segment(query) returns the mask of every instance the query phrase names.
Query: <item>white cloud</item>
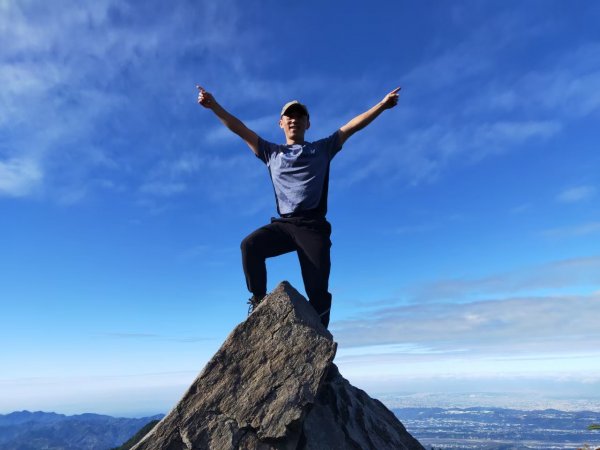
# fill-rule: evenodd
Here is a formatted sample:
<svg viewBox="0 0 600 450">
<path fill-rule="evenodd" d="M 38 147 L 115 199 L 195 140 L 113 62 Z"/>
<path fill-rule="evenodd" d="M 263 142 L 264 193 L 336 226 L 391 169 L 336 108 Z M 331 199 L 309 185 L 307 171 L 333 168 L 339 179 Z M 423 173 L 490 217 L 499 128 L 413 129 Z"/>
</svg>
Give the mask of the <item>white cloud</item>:
<svg viewBox="0 0 600 450">
<path fill-rule="evenodd" d="M 363 366 L 388 365 L 397 369 L 403 365 L 418 365 L 424 370 L 465 372 L 465 363 L 484 373 L 509 371 L 518 375 L 524 363 L 535 372 L 551 374 L 558 359 L 566 359 L 573 363 L 568 372 L 592 373 L 599 366 L 589 362 L 599 359 L 600 338 L 595 312 L 600 306 L 600 297 L 596 289 L 600 282 L 600 257 L 591 257 L 559 261 L 539 266 L 477 279 L 443 280 L 412 288 L 412 304 L 370 307 L 367 314 L 359 312 L 354 318 L 333 322 L 333 332 L 340 345 L 340 360 L 348 365 Z M 559 294 L 560 290 L 576 292 Z"/>
<path fill-rule="evenodd" d="M 559 122 L 552 120 L 542 120 L 540 121 L 523 121 L 519 122 L 509 121 L 500 121 L 490 124 L 483 124 L 476 130 L 475 139 L 475 146 L 479 147 L 496 144 L 503 145 L 507 143 L 520 143 L 532 138 L 548 138 L 560 131 L 562 126 Z"/>
<path fill-rule="evenodd" d="M 463 159 L 468 162 L 476 162 L 492 155 L 507 152 L 532 139 L 547 139 L 562 130 L 559 122 L 546 120 L 538 121 L 500 121 L 475 123 L 471 121 L 460 127 L 434 125 L 430 127 L 410 132 L 406 141 L 403 145 L 413 156 L 416 151 L 424 158 L 430 161 L 433 171 L 423 170 L 421 162 L 417 165 L 420 176 L 427 177 L 435 174 L 445 166 L 458 160 Z"/>
<path fill-rule="evenodd" d="M 575 238 L 595 234 L 600 232 L 600 222 L 587 222 L 589 223 L 578 224 L 572 226 L 548 229 L 542 231 L 541 234 L 548 238 Z"/>
<path fill-rule="evenodd" d="M 424 284 L 412 289 L 413 300 L 417 302 L 452 300 L 457 301 L 462 299 L 484 295 L 496 295 L 513 294 L 519 292 L 529 292 L 533 290 L 541 290 L 570 288 L 582 285 L 600 285 L 600 257 L 585 257 L 563 260 L 532 267 L 527 267 L 513 271 L 480 278 L 466 279 L 446 279 Z"/>
<path fill-rule="evenodd" d="M 532 205 L 528 203 L 524 203 L 519 205 L 512 208 L 509 212 L 512 214 L 523 214 L 532 210 Z"/>
<path fill-rule="evenodd" d="M 513 119 L 509 120 L 479 111 L 477 115 L 462 117 L 457 124 L 457 113 L 443 113 L 433 122 L 421 120 L 425 125 L 415 125 L 416 120 L 412 120 L 414 125 L 409 127 L 404 118 L 402 111 L 394 109 L 387 112 L 378 121 L 379 133 L 375 136 L 370 135 L 371 129 L 360 133 L 369 134 L 366 140 L 353 138 L 352 145 L 356 153 L 363 156 L 358 164 L 354 159 L 344 162 L 344 184 L 351 184 L 370 178 L 392 180 L 407 180 L 412 184 L 434 181 L 451 167 L 458 165 L 473 164 L 494 156 L 526 148 L 525 144 L 545 141 L 552 138 L 562 131 L 563 125 L 560 120 L 550 119 Z M 422 119 L 429 113 L 418 109 L 414 114 Z M 369 155 L 368 160 L 364 160 L 364 155 Z M 372 151 L 375 145 L 378 152 Z M 401 103 L 397 109 L 403 108 Z"/>
<path fill-rule="evenodd" d="M 436 54 L 427 58 L 425 62 L 413 69 L 402 78 L 407 85 L 424 86 L 435 89 L 443 89 L 454 86 L 462 80 L 475 77 L 489 70 L 493 65 L 493 61 L 490 56 L 499 50 L 509 41 L 526 30 L 520 29 L 512 29 L 510 33 L 502 33 L 507 24 L 507 15 L 488 20 L 485 24 L 469 33 L 469 38 L 448 49 L 444 49 Z"/>
<path fill-rule="evenodd" d="M 469 113 L 473 114 L 494 112 L 507 114 L 524 113 L 558 118 L 562 121 L 589 115 L 600 109 L 600 68 L 595 57 L 600 50 L 600 44 L 590 42 L 557 55 L 553 63 L 536 70 L 531 70 L 520 73 L 508 83 L 501 77 L 496 75 L 481 87 L 479 94 L 470 101 Z"/>
<path fill-rule="evenodd" d="M 263 134 L 276 133 L 277 109 L 293 92 L 315 97 L 315 110 L 329 115 L 315 120 L 315 132 L 332 131 L 359 111 L 355 101 L 365 99 L 374 82 L 361 79 L 332 80 L 313 74 L 283 81 L 276 76 L 255 78 L 246 67 L 261 57 L 260 29 L 240 27 L 241 13 L 236 2 L 203 2 L 192 8 L 183 6 L 155 11 L 159 4 L 134 9 L 130 4 L 107 0 L 84 6 L 70 0 L 40 11 L 14 3 L 0 21 L 4 60 L 0 66 L 1 98 L 5 106 L 0 113 L 0 127 L 22 130 L 10 147 L 11 157 L 25 158 L 36 152 L 40 173 L 69 173 L 73 159 L 63 157 L 61 150 L 67 146 L 84 149 L 99 139 L 98 130 L 117 128 L 114 138 L 119 146 L 127 139 L 133 155 L 110 154 L 112 141 L 99 149 L 118 167 L 144 166 L 143 170 L 127 172 L 131 175 L 152 171 L 153 158 L 178 160 L 178 151 L 165 153 L 165 148 L 182 148 L 199 138 L 173 136 L 154 128 L 157 122 L 168 122 L 194 101 L 193 82 L 205 83 L 225 105 L 237 106 L 250 127 Z M 370 178 L 392 182 L 400 180 L 416 183 L 434 180 L 452 165 L 471 163 L 558 135 L 570 114 L 557 107 L 566 95 L 573 107 L 582 113 L 594 111 L 598 103 L 590 93 L 597 82 L 597 70 L 591 62 L 584 66 L 579 60 L 594 53 L 594 46 L 577 50 L 571 65 L 558 64 L 546 72 L 525 74 L 510 88 L 497 89 L 505 83 L 494 74 L 495 55 L 508 45 L 537 32 L 508 14 L 490 20 L 452 48 L 430 51 L 424 63 L 403 76 L 409 102 L 400 101 L 400 107 L 378 119 L 380 134 L 369 132 L 369 141 L 352 140 L 358 156 L 345 158 L 342 185 Z M 236 141 L 229 131 L 201 119 L 197 130 L 183 130 L 204 137 L 203 143 L 220 144 Z M 173 186 L 182 180 L 141 179 L 136 184 L 159 183 L 164 189 L 144 187 L 142 192 L 178 192 Z M 78 158 L 79 178 L 65 181 L 77 185 L 98 167 L 94 160 Z M 191 55 L 202 59 L 202 70 L 195 74 L 181 61 Z M 41 176 L 44 184 L 66 183 L 59 176 Z M 162 109 L 160 117 L 145 114 L 155 109 Z M 462 86 L 462 91 L 446 88 L 450 86 Z M 557 75 L 564 90 L 558 91 Z M 181 86 L 190 82 L 189 93 Z M 49 159 L 62 161 L 48 166 Z M 559 111 L 551 120 L 549 111 Z M 498 114 L 509 110 L 520 114 Z M 72 191 L 88 192 L 73 186 Z"/>
<path fill-rule="evenodd" d="M 14 158 L 6 161 L 0 161 L 0 196 L 22 197 L 27 196 L 33 193 L 43 180 L 43 175 L 37 162 L 31 159 L 22 159 Z"/>
<path fill-rule="evenodd" d="M 423 233 L 431 231 L 439 227 L 439 225 L 431 223 L 429 224 L 411 225 L 401 226 L 395 229 L 393 233 L 400 234 L 404 234 Z"/>
<path fill-rule="evenodd" d="M 207 131 L 204 137 L 206 141 L 212 144 L 222 142 L 227 142 L 232 144 L 232 146 L 238 147 L 245 149 L 246 145 L 241 138 L 236 135 L 220 123 L 217 126 L 213 127 Z M 278 128 L 277 113 L 274 114 L 242 121 L 248 128 L 254 131 L 261 136 L 265 136 L 272 132 Z M 206 114 L 214 114 L 211 112 L 207 111 Z M 210 118 L 210 120 L 215 120 L 214 118 Z"/>
<path fill-rule="evenodd" d="M 143 333 L 121 332 L 109 332 L 105 333 L 102 333 L 97 336 L 104 338 L 123 340 L 143 340 L 166 341 L 170 341 L 186 343 L 194 343 L 206 341 L 214 341 L 214 338 L 194 336 L 182 337 L 166 336 L 153 333 Z"/>
<path fill-rule="evenodd" d="M 565 203 L 574 203 L 583 201 L 589 199 L 595 195 L 596 189 L 592 186 L 575 186 L 567 189 L 563 191 L 557 196 L 557 201 Z"/>
<path fill-rule="evenodd" d="M 204 54 L 208 60 L 225 52 L 234 57 L 253 41 L 249 37 L 243 45 L 232 47 L 239 37 L 240 30 L 236 29 L 237 11 L 232 2 L 204 2 L 191 10 L 183 5 L 157 12 L 158 4 L 134 8 L 126 3 L 107 0 L 84 5 L 66 0 L 48 6 L 32 3 L 8 3 L 0 19 L 0 39 L 4 44 L 0 64 L 1 102 L 0 129 L 4 137 L 0 150 L 5 157 L 3 170 L 12 173 L 1 190 L 12 195 L 27 196 L 33 193 L 25 181 L 36 177 L 41 192 L 62 202 L 66 192 L 77 192 L 84 195 L 93 187 L 88 182 L 91 173 L 108 167 L 105 162 L 110 160 L 112 169 L 127 168 L 131 177 L 144 170 L 129 171 L 132 164 L 143 165 L 145 157 L 138 149 L 148 152 L 148 141 L 158 148 L 170 145 L 161 141 L 170 137 L 149 130 L 153 124 L 143 123 L 144 118 L 157 122 L 165 119 L 147 116 L 169 100 L 162 110 L 167 114 L 179 108 L 184 91 L 181 84 L 186 75 L 183 70 L 177 73 L 179 60 L 183 54 Z M 18 165 L 14 161 L 35 161 L 36 176 L 22 164 Z M 164 185 L 143 188 L 163 194 L 170 191 Z M 112 153 L 128 145 L 128 153 Z"/>
<path fill-rule="evenodd" d="M 169 197 L 186 192 L 200 193 L 208 201 L 221 205 L 236 205 L 235 209 L 241 214 L 250 209 L 250 214 L 263 209 L 273 204 L 273 198 L 269 196 L 265 198 L 257 198 L 255 193 L 259 190 L 258 185 L 268 183 L 268 175 L 265 168 L 239 138 L 234 149 L 227 149 L 224 154 L 213 149 L 198 148 L 195 152 L 182 152 L 177 156 L 162 159 L 155 163 L 153 168 L 148 173 L 145 180 L 140 187 L 140 193 L 145 196 L 160 197 Z M 232 173 L 236 178 L 236 183 L 231 183 Z"/>
<path fill-rule="evenodd" d="M 389 355 L 416 355 L 429 356 L 440 352 L 450 355 L 509 357 L 513 358 L 524 355 L 567 354 L 597 352 L 600 345 L 600 332 L 597 327 L 596 312 L 600 304 L 600 297 L 593 295 L 577 296 L 531 297 L 513 297 L 458 304 L 427 304 L 393 307 L 372 312 L 364 317 L 334 323 L 334 333 L 341 347 L 388 346 Z M 390 349 L 389 345 L 400 345 L 399 349 Z"/>
<path fill-rule="evenodd" d="M 411 107 L 411 115 L 405 115 L 395 109 L 387 112 L 377 121 L 386 123 L 384 131 L 364 145 L 354 140 L 352 145 L 359 147 L 361 154 L 368 154 L 370 158 L 363 163 L 345 166 L 346 180 L 349 184 L 371 178 L 405 180 L 413 184 L 434 181 L 447 170 L 460 165 L 475 163 L 508 152 L 525 151 L 541 142 L 547 142 L 560 134 L 567 124 L 580 118 L 597 112 L 600 108 L 600 67 L 597 63 L 599 44 L 589 43 L 560 52 L 551 62 L 539 69 L 531 70 L 528 65 L 510 67 L 510 71 L 496 70 L 506 48 L 537 33 L 548 32 L 541 28 L 531 27 L 507 16 L 486 21 L 485 26 L 473 31 L 468 39 L 428 57 L 427 61 L 404 76 L 405 94 L 398 107 L 399 111 L 406 106 Z M 375 145 L 378 152 L 371 151 Z"/>
<path fill-rule="evenodd" d="M 186 186 L 184 183 L 176 182 L 164 182 L 157 181 L 153 182 L 149 182 L 144 184 L 140 187 L 140 192 L 144 194 L 149 194 L 158 196 L 162 197 L 166 197 L 181 193 L 186 190 Z"/>
</svg>

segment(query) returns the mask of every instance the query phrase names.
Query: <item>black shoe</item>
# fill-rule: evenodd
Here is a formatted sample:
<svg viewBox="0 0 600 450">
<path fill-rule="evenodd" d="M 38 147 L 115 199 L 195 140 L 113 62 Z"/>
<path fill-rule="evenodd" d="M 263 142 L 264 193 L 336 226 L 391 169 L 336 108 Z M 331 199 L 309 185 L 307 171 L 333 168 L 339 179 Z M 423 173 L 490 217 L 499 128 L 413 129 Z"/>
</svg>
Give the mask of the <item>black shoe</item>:
<svg viewBox="0 0 600 450">
<path fill-rule="evenodd" d="M 260 303 L 264 297 L 264 295 L 262 296 L 258 296 L 254 295 L 248 300 L 247 304 L 249 305 L 248 310 L 248 316 L 253 312 Z"/>
</svg>

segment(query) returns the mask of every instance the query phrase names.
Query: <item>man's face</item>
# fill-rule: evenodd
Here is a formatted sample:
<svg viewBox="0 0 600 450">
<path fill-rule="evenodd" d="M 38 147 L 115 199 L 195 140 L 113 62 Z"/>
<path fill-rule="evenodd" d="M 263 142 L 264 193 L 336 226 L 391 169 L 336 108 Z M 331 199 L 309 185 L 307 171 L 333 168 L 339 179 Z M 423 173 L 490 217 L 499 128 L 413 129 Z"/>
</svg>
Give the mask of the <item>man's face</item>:
<svg viewBox="0 0 600 450">
<path fill-rule="evenodd" d="M 309 120 L 305 113 L 299 108 L 290 107 L 280 119 L 280 126 L 283 130 L 287 139 L 294 141 L 300 141 L 304 140 L 304 135 L 306 131 L 310 126 Z"/>
</svg>

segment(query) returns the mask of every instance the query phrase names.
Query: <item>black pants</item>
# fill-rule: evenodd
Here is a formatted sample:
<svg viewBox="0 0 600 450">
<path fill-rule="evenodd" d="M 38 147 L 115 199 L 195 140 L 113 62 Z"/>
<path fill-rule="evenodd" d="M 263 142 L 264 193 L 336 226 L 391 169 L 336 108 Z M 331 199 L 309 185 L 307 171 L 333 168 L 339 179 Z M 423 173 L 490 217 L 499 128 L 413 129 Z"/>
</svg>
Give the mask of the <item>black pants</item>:
<svg viewBox="0 0 600 450">
<path fill-rule="evenodd" d="M 328 221 L 323 218 L 307 218 L 293 217 L 291 218 L 272 218 L 271 223 L 258 229 L 245 238 L 241 243 L 242 261 L 248 289 L 253 295 L 261 297 L 265 295 L 267 286 L 266 258 L 277 256 L 293 251 L 297 251 L 306 292 L 310 303 L 319 315 L 324 326 L 328 327 L 332 295 L 328 291 L 328 284 L 330 269 L 331 226 Z"/>
</svg>

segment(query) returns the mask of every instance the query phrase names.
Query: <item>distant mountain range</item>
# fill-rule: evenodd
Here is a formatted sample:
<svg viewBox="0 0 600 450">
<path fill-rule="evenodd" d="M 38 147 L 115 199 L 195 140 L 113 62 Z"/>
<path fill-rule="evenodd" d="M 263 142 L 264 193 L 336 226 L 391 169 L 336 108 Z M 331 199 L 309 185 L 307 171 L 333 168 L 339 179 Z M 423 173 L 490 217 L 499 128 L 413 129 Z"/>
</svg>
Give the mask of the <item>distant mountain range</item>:
<svg viewBox="0 0 600 450">
<path fill-rule="evenodd" d="M 486 407 L 482 408 L 394 408 L 394 412 L 407 428 L 426 448 L 462 450 L 472 449 L 487 450 L 576 449 L 588 444 L 591 449 L 600 448 L 600 430 L 588 429 L 590 425 L 600 423 L 600 412 L 569 412 L 553 410 L 526 411 Z M 118 448 L 149 422 L 160 419 L 161 415 L 136 419 L 120 418 L 94 414 L 68 416 L 52 413 L 22 411 L 0 416 L 0 449 L 5 450 L 107 450 Z"/>
<path fill-rule="evenodd" d="M 161 419 L 162 415 L 140 418 L 115 418 L 110 416 L 94 414 L 85 414 L 69 416 L 54 413 L 21 411 L 0 416 L 0 449 L 5 450 L 106 450 L 120 446 L 129 439 L 139 430 L 152 420 Z"/>
</svg>

